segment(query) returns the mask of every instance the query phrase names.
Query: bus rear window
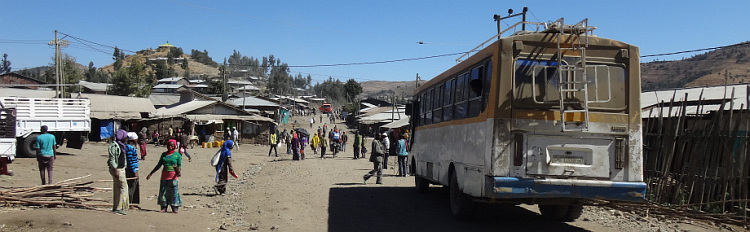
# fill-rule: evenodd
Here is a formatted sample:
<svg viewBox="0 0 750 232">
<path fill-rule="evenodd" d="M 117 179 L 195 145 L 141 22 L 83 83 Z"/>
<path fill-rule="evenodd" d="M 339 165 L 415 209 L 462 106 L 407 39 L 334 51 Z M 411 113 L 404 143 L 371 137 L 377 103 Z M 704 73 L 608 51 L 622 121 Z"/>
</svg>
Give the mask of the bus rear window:
<svg viewBox="0 0 750 232">
<path fill-rule="evenodd" d="M 563 84 L 562 88 L 573 89 L 583 89 L 584 85 L 580 82 L 584 80 L 582 71 L 564 71 L 560 79 L 556 61 L 552 61 L 517 59 L 515 64 L 514 87 L 514 107 L 522 108 L 541 109 L 559 108 L 561 80 Z M 626 70 L 623 64 L 586 63 L 586 75 L 589 106 L 590 110 L 621 111 L 626 110 L 626 84 Z M 562 96 L 566 102 L 566 106 L 570 102 L 581 102 L 577 108 L 582 108 L 582 102 L 585 98 L 584 91 L 565 92 Z M 575 64 L 579 58 L 566 58 L 562 64 Z"/>
</svg>

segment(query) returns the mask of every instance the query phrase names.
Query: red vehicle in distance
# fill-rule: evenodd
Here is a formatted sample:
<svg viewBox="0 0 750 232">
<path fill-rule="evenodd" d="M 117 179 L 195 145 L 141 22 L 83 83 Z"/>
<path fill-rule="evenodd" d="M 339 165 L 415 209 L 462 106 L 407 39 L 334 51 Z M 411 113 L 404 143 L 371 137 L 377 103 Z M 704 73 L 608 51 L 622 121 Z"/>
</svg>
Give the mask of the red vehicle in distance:
<svg viewBox="0 0 750 232">
<path fill-rule="evenodd" d="M 323 113 L 328 113 L 332 112 L 332 105 L 329 103 L 324 103 L 320 108 L 319 106 L 319 110 Z"/>
</svg>

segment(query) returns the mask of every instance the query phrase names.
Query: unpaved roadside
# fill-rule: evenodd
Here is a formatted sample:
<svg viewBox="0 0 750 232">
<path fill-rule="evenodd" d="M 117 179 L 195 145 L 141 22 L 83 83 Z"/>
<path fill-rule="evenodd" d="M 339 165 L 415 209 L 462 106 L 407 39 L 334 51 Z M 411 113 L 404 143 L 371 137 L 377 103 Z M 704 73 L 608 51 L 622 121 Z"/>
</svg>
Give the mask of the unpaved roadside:
<svg viewBox="0 0 750 232">
<path fill-rule="evenodd" d="M 309 152 L 305 161 L 292 161 L 282 148 L 278 157 L 267 157 L 269 146 L 242 145 L 234 153 L 234 166 L 240 178 L 230 180 L 226 195 L 215 195 L 213 189 L 215 170 L 209 164 L 210 157 L 216 152 L 215 148 L 197 148 L 190 151 L 194 161 L 183 163 L 183 176 L 179 181 L 184 205 L 179 214 L 159 213 L 155 198 L 158 188 L 158 179 L 141 180 L 141 210 L 129 210 L 128 215 L 120 216 L 109 212 L 107 207 L 101 207 L 102 211 L 64 208 L 51 208 L 0 206 L 0 231 L 248 231 L 500 231 L 718 231 L 738 228 L 681 219 L 649 217 L 598 207 L 587 207 L 581 219 L 570 223 L 551 222 L 543 219 L 535 206 L 499 205 L 480 207 L 477 218 L 469 221 L 456 221 L 450 216 L 446 191 L 438 186 L 432 186 L 429 194 L 421 195 L 414 191 L 412 177 L 396 177 L 393 169 L 386 170 L 384 185 L 362 184 L 362 176 L 373 166 L 365 160 L 352 160 L 351 148 L 334 158 L 321 159 Z M 55 177 L 57 181 L 91 174 L 88 180 L 111 180 L 106 167 L 106 143 L 87 143 L 83 150 L 59 149 L 62 153 L 55 163 Z M 0 176 L 0 184 L 4 187 L 38 185 L 39 178 L 35 159 L 18 159 L 10 166 L 17 176 Z M 157 154 L 165 148 L 149 145 L 149 155 L 141 165 L 141 176 L 153 168 Z M 94 195 L 105 200 L 111 200 L 111 192 Z M 100 187 L 112 187 L 110 182 L 96 184 Z"/>
</svg>

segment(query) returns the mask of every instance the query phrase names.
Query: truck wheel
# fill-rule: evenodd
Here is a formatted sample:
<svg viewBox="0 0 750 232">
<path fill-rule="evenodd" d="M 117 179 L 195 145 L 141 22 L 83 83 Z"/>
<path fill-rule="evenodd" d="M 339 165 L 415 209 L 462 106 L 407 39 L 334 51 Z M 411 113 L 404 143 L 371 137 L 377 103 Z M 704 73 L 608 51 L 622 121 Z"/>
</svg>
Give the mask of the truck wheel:
<svg viewBox="0 0 750 232">
<path fill-rule="evenodd" d="M 34 145 L 35 145 L 38 134 L 32 134 L 26 138 L 19 141 L 19 145 L 17 148 L 18 152 L 20 153 L 22 157 L 35 158 L 36 156 L 36 149 L 34 149 Z"/>
<path fill-rule="evenodd" d="M 455 218 L 460 220 L 467 219 L 470 215 L 473 210 L 474 203 L 472 201 L 468 196 L 461 191 L 458 185 L 457 176 L 454 170 L 451 173 L 451 181 L 449 186 L 450 200 L 450 206 L 452 214 Z"/>
</svg>

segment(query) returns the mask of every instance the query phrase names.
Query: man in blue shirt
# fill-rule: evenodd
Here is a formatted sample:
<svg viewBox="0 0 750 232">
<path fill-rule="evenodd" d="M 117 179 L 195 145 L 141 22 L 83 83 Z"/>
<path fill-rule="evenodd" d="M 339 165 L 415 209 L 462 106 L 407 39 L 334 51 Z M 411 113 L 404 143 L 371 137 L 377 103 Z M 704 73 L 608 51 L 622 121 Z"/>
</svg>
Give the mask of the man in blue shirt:
<svg viewBox="0 0 750 232">
<path fill-rule="evenodd" d="M 53 164 L 55 159 L 56 147 L 56 139 L 54 135 L 47 133 L 48 128 L 45 124 L 41 128 L 42 134 L 36 138 L 35 146 L 37 149 L 37 158 L 42 184 L 43 185 L 52 183 L 53 171 Z M 47 178 L 45 178 L 45 170 L 47 173 Z"/>
</svg>

